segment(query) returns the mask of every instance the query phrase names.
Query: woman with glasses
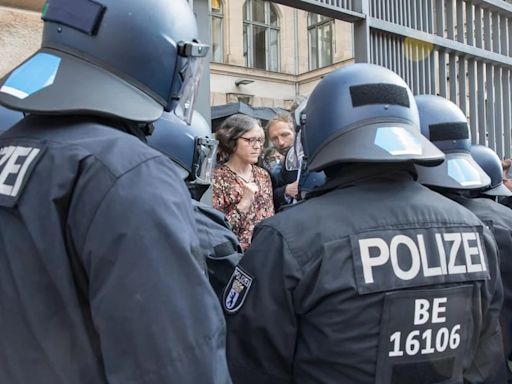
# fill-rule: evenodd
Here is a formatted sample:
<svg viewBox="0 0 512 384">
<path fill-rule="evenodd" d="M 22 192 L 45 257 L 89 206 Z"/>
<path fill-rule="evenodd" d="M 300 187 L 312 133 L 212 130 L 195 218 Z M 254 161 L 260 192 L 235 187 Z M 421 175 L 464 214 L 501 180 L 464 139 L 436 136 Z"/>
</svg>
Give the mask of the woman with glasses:
<svg viewBox="0 0 512 384">
<path fill-rule="evenodd" d="M 254 227 L 260 221 L 274 214 L 271 182 L 268 172 L 256 165 L 261 154 L 265 140 L 264 132 L 259 121 L 246 115 L 237 114 L 231 116 L 224 121 L 216 133 L 216 137 L 219 143 L 218 161 L 219 165 L 214 172 L 213 179 L 213 207 L 223 212 L 231 225 L 234 233 L 238 236 L 243 250 L 249 247 Z"/>
</svg>

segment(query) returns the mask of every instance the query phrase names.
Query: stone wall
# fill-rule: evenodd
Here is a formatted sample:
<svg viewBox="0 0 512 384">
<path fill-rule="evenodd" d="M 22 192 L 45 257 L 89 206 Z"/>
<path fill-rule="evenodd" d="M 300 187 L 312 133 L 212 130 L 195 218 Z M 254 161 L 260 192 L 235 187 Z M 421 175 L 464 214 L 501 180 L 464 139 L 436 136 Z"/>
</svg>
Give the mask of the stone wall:
<svg viewBox="0 0 512 384">
<path fill-rule="evenodd" d="M 2 59 L 0 61 L 0 78 L 8 72 L 8 71 L 27 58 L 40 47 L 42 28 L 43 24 L 40 18 L 40 12 L 30 11 L 0 6 L 0 50 Z"/>
</svg>

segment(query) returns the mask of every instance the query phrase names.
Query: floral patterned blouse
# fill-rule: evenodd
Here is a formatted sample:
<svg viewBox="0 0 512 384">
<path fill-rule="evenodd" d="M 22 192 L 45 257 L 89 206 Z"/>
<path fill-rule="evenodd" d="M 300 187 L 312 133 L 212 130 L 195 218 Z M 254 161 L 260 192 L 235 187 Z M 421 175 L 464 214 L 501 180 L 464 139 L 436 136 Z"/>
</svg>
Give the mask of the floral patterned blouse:
<svg viewBox="0 0 512 384">
<path fill-rule="evenodd" d="M 254 227 L 257 223 L 266 218 L 271 217 L 274 213 L 271 181 L 268 172 L 258 166 L 252 165 L 253 178 L 258 187 L 258 191 L 255 195 L 254 201 L 247 212 L 238 211 L 237 205 L 240 201 L 243 193 L 243 189 L 244 181 L 233 171 L 226 165 L 222 165 L 214 170 L 213 179 L 213 207 L 223 212 L 231 225 L 234 232 L 240 240 L 241 246 L 244 251 L 249 247 Z"/>
</svg>

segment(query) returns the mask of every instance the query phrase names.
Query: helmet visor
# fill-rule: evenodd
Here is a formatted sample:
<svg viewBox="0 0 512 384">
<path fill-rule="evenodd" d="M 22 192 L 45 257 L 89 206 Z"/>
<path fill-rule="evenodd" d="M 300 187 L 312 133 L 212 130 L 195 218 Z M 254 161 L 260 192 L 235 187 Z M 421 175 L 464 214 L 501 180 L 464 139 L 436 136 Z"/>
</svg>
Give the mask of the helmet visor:
<svg viewBox="0 0 512 384">
<path fill-rule="evenodd" d="M 210 184 L 212 179 L 213 170 L 216 163 L 216 155 L 218 144 L 216 140 L 204 137 L 196 137 L 195 142 L 194 158 L 190 177 L 190 181 L 199 184 Z"/>
<path fill-rule="evenodd" d="M 294 144 L 288 151 L 285 160 L 285 169 L 288 171 L 295 171 L 301 168 L 301 165 L 304 154 L 303 147 L 300 139 L 301 135 L 300 130 L 295 136 Z"/>
<path fill-rule="evenodd" d="M 182 120 L 188 124 L 191 123 L 195 103 L 204 66 L 207 58 L 208 47 L 209 46 L 193 42 L 191 43 L 180 43 L 179 48 L 179 53 L 184 63 L 179 74 L 181 79 L 182 83 L 179 93 L 179 101 L 175 110 L 176 115 Z"/>
</svg>

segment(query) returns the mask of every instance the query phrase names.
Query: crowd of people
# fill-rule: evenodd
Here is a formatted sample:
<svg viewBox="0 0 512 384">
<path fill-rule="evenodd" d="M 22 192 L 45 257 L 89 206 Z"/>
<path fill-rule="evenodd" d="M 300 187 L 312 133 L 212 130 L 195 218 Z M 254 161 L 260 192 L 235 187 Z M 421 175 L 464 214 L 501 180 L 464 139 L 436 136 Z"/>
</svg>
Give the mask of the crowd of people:
<svg viewBox="0 0 512 384">
<path fill-rule="evenodd" d="M 405 81 L 389 69 L 371 64 L 349 64 L 326 75 L 293 114 L 278 114 L 266 124 L 240 113 L 227 118 L 212 137 L 208 123 L 193 107 L 207 45 L 200 44 L 194 15 L 186 0 L 152 0 L 151 6 L 138 0 L 49 0 L 43 12 L 44 28 L 41 49 L 0 80 L 0 306 L 0 383 L 82 384 L 231 383 L 376 384 L 512 383 L 512 237 L 510 160 L 501 161 L 492 149 L 473 144 L 466 116 L 455 104 L 437 95 L 413 95 Z M 200 202 L 211 184 L 212 206 Z"/>
</svg>

